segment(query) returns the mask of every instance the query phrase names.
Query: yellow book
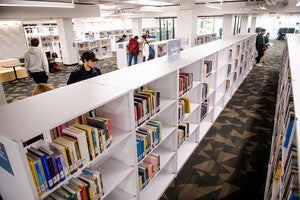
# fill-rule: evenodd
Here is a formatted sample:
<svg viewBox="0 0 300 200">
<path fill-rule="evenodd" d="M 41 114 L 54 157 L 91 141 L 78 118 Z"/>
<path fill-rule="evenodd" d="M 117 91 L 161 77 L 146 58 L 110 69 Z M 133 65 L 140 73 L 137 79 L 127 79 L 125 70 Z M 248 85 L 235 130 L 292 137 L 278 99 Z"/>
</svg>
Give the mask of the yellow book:
<svg viewBox="0 0 300 200">
<path fill-rule="evenodd" d="M 186 97 L 181 97 L 181 98 L 184 102 L 185 107 L 185 111 L 186 113 L 190 113 L 191 112 L 190 105 L 190 99 Z"/>
<path fill-rule="evenodd" d="M 88 147 L 90 156 L 90 160 L 94 159 L 96 157 L 94 145 L 93 141 L 92 132 L 92 128 L 86 125 L 81 124 L 77 123 L 76 123 L 71 126 L 73 126 L 80 129 L 85 131 L 86 132 Z"/>
<path fill-rule="evenodd" d="M 35 169 L 35 162 L 33 158 L 28 154 L 30 153 L 26 153 L 27 159 L 29 164 L 33 179 L 39 195 L 40 197 L 42 194 L 42 192 L 39 182 L 37 175 L 37 173 Z"/>
</svg>

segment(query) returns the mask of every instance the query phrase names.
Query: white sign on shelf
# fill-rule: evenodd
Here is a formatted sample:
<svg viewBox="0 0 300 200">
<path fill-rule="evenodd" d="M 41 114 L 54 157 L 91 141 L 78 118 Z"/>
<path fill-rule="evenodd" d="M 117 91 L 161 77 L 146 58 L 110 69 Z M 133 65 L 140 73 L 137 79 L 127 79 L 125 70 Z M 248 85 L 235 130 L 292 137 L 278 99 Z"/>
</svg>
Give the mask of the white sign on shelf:
<svg viewBox="0 0 300 200">
<path fill-rule="evenodd" d="M 168 60 L 169 62 L 172 61 L 179 59 L 180 59 L 181 50 L 180 39 L 175 39 L 173 40 L 169 40 L 168 43 Z"/>
</svg>

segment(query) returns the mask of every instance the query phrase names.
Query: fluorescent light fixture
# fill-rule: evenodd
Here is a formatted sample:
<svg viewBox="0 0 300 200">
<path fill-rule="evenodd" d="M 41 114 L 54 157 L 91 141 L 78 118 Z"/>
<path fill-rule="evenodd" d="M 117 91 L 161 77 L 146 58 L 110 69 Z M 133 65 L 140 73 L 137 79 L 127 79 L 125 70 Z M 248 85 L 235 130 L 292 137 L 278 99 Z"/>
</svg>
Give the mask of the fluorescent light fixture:
<svg viewBox="0 0 300 200">
<path fill-rule="evenodd" d="M 164 8 L 162 7 L 148 6 L 144 6 L 140 8 L 139 11 L 144 12 L 164 12 Z"/>
<path fill-rule="evenodd" d="M 163 6 L 174 5 L 174 3 L 165 2 L 163 1 L 147 0 L 133 0 L 129 1 L 123 1 L 130 4 L 136 4 L 148 6 Z"/>
<path fill-rule="evenodd" d="M 1 0 L 0 2 L 0 6 L 5 6 L 12 7 L 10 6 L 17 7 L 41 7 L 58 8 L 73 8 L 75 7 L 74 0 L 70 0 L 70 2 L 62 2 L 44 1 L 37 1 L 13 0 Z"/>
</svg>

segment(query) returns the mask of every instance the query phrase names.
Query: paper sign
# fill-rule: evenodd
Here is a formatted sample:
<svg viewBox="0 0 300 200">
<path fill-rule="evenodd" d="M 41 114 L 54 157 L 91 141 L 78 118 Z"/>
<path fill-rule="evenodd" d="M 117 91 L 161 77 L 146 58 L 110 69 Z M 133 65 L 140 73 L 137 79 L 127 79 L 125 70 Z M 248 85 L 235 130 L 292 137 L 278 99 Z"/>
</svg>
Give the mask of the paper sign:
<svg viewBox="0 0 300 200">
<path fill-rule="evenodd" d="M 12 170 L 10 162 L 6 152 L 6 150 L 3 144 L 1 142 L 0 144 L 0 166 L 5 170 L 13 175 L 14 175 L 13 170 Z"/>
<path fill-rule="evenodd" d="M 175 39 L 177 40 L 169 40 L 168 43 L 168 61 L 173 61 L 179 59 L 180 59 L 181 50 L 180 39 Z"/>
</svg>

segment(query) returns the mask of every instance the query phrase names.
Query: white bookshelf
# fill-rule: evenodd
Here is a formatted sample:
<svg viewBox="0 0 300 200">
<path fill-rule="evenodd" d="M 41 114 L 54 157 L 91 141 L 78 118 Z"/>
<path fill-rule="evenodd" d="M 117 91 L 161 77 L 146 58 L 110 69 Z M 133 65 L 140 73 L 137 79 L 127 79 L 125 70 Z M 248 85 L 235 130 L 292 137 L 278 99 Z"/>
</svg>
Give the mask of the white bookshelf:
<svg viewBox="0 0 300 200">
<path fill-rule="evenodd" d="M 181 59 L 169 62 L 166 56 L 128 67 L 45 93 L 22 100 L 0 107 L 0 136 L 0 141 L 5 147 L 15 176 L 13 176 L 0 167 L 1 181 L 0 192 L 4 198 L 19 199 L 39 199 L 25 155 L 26 150 L 21 143 L 42 134 L 45 141 L 51 141 L 50 130 L 95 108 L 97 114 L 109 118 L 112 125 L 113 142 L 110 148 L 86 165 L 101 172 L 103 177 L 105 195 L 103 199 L 159 199 L 197 147 L 231 97 L 234 93 L 234 83 L 225 93 L 225 83 L 228 78 L 227 73 L 228 58 L 225 54 L 229 49 L 244 41 L 249 41 L 249 47 L 244 51 L 249 51 L 254 47 L 255 35 L 242 35 L 224 40 L 220 40 L 185 50 L 181 52 Z M 138 186 L 138 163 L 135 130 L 133 94 L 141 86 L 160 91 L 161 110 L 154 114 L 150 119 L 162 121 L 162 140 L 150 151 L 160 155 L 161 166 L 159 171 L 140 192 Z M 190 130 L 189 135 L 182 144 L 178 146 L 178 104 L 181 97 L 189 97 L 191 104 L 191 112 L 184 115 L 184 121 L 190 122 Z M 193 73 L 193 87 L 185 93 L 179 96 L 179 72 Z M 202 96 L 202 83 L 208 83 L 212 86 L 206 98 L 209 99 L 209 107 L 205 116 L 201 121 L 201 105 L 205 99 Z M 209 77 L 203 75 L 204 64 L 205 60 L 212 60 L 213 70 Z M 250 71 L 253 63 L 249 62 L 245 68 Z M 245 78 L 246 72 L 239 76 Z M 52 102 L 53 106 L 49 107 L 48 102 Z M 253 52 L 248 55 L 253 56 Z"/>
<path fill-rule="evenodd" d="M 272 140 L 268 170 L 266 182 L 264 199 L 291 199 L 292 194 L 299 197 L 299 159 L 299 125 L 299 112 L 300 114 L 299 105 L 300 100 L 299 91 L 300 82 L 299 75 L 300 73 L 298 65 L 299 61 L 299 57 L 295 52 L 299 51 L 300 38 L 299 35 L 295 35 L 289 34 L 283 51 L 283 57 L 279 77 L 277 99 Z M 297 183 L 295 183 L 291 180 L 295 180 Z M 291 150 L 293 145 L 294 150 Z"/>
<path fill-rule="evenodd" d="M 207 34 L 201 34 L 197 36 L 197 45 L 201 45 L 206 43 L 211 42 L 217 39 L 217 34 L 215 33 L 211 33 Z"/>
<path fill-rule="evenodd" d="M 87 40 L 81 40 L 75 41 L 79 56 L 85 51 L 88 50 L 92 50 L 96 55 L 99 59 L 103 59 L 107 58 L 112 57 L 112 48 L 111 44 L 110 39 L 106 38 L 99 38 L 101 39 Z"/>
</svg>

